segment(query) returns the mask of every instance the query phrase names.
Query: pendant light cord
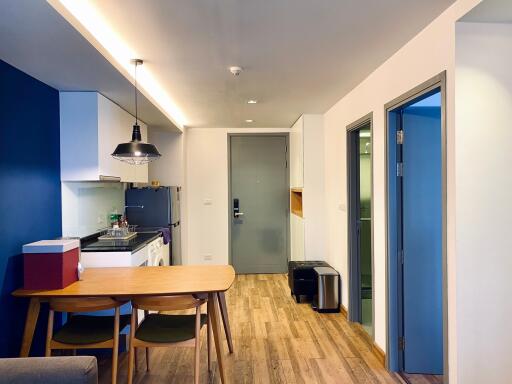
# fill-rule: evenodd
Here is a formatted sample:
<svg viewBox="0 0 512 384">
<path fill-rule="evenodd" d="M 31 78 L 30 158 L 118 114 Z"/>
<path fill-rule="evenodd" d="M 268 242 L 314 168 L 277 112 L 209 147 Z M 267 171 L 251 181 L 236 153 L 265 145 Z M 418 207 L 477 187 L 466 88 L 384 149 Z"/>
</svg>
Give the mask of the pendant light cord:
<svg viewBox="0 0 512 384">
<path fill-rule="evenodd" d="M 134 124 L 138 125 L 138 109 L 137 90 L 137 69 L 138 63 L 136 60 L 135 65 L 135 79 L 134 84 L 135 102 L 135 111 L 136 123 Z"/>
</svg>

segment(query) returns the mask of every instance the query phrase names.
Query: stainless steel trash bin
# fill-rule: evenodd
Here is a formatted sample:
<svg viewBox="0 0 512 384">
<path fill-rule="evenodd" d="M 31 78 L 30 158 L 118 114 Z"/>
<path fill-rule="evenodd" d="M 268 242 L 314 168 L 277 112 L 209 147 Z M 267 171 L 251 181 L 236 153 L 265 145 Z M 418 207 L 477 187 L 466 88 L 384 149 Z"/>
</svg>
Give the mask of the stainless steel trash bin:
<svg viewBox="0 0 512 384">
<path fill-rule="evenodd" d="M 317 293 L 314 298 L 312 306 L 315 311 L 322 312 L 340 312 L 341 285 L 340 276 L 338 272 L 332 268 L 328 267 L 315 267 L 314 271 L 316 275 L 317 283 Z"/>
</svg>

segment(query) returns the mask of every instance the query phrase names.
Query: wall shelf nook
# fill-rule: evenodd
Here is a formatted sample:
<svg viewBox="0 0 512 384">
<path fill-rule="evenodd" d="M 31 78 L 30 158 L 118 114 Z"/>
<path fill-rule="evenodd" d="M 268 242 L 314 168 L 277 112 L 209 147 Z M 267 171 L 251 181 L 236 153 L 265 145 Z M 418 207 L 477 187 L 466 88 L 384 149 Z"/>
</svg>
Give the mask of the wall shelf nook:
<svg viewBox="0 0 512 384">
<path fill-rule="evenodd" d="M 296 215 L 300 217 L 303 217 L 303 213 L 302 194 L 302 188 L 291 188 L 290 192 L 291 212 Z"/>
</svg>

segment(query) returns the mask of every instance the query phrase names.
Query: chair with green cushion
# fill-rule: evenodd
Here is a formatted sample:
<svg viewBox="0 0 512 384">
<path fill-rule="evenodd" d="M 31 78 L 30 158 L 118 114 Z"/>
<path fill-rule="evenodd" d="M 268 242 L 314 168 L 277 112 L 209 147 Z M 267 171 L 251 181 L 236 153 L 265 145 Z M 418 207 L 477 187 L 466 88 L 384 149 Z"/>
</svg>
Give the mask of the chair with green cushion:
<svg viewBox="0 0 512 384">
<path fill-rule="evenodd" d="M 80 299 L 72 298 L 54 298 L 49 301 L 50 308 L 47 333 L 46 348 L 46 357 L 51 356 L 51 351 L 55 349 L 70 349 L 74 352 L 78 349 L 96 349 L 107 348 L 112 349 L 113 356 L 112 361 L 112 383 L 115 384 L 117 379 L 117 370 L 119 335 L 120 331 L 130 323 L 130 315 L 120 315 L 120 306 L 125 303 L 109 298 L 84 298 Z M 53 329 L 54 312 L 65 312 L 70 314 L 67 322 L 58 330 L 55 333 Z M 115 308 L 115 316 L 102 316 L 82 315 L 76 313 L 90 312 Z"/>
<path fill-rule="evenodd" d="M 195 298 L 191 295 L 182 295 L 180 296 L 165 296 L 143 297 L 132 300 L 132 314 L 130 336 L 128 383 L 131 384 L 133 379 L 134 359 L 136 348 L 142 347 L 146 349 L 146 364 L 149 371 L 149 347 L 187 346 L 186 347 L 195 347 L 194 383 L 199 383 L 199 363 L 200 341 L 200 332 L 203 325 L 207 324 L 208 371 L 210 372 L 211 360 L 210 354 L 211 334 L 211 327 L 208 315 L 201 314 L 201 307 L 207 300 Z M 172 311 L 183 310 L 195 308 L 195 314 L 175 314 L 149 313 L 149 311 Z M 145 317 L 137 328 L 137 310 L 145 310 Z"/>
</svg>

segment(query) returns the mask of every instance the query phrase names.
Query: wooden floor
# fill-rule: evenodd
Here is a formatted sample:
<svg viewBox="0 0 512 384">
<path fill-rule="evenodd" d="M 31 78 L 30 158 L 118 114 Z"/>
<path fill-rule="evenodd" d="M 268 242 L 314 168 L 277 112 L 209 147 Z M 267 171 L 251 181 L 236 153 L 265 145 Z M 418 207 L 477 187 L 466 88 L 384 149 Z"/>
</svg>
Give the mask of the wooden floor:
<svg viewBox="0 0 512 384">
<path fill-rule="evenodd" d="M 238 275 L 233 287 L 227 292 L 227 299 L 235 352 L 228 355 L 227 344 L 223 343 L 228 381 L 234 383 L 403 383 L 403 380 L 385 370 L 374 355 L 356 327 L 349 324 L 341 314 L 319 314 L 313 311 L 309 304 L 296 304 L 290 295 L 286 275 Z M 157 348 L 151 350 L 150 361 L 151 369 L 146 373 L 144 353 L 139 351 L 138 369 L 133 383 L 193 383 L 193 348 Z M 206 364 L 206 334 L 203 329 L 202 342 L 202 372 L 201 383 L 220 383 L 217 367 L 214 362 L 212 376 L 208 376 Z M 110 359 L 99 359 L 100 383 L 110 383 Z M 127 353 L 121 353 L 119 363 L 118 383 L 125 383 L 127 379 Z"/>
<path fill-rule="evenodd" d="M 438 375 L 430 375 L 412 374 L 402 373 L 402 375 L 405 380 L 408 384 L 443 384 L 443 377 Z"/>
</svg>

